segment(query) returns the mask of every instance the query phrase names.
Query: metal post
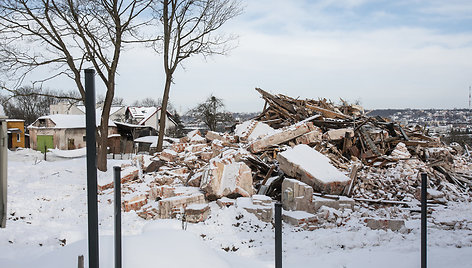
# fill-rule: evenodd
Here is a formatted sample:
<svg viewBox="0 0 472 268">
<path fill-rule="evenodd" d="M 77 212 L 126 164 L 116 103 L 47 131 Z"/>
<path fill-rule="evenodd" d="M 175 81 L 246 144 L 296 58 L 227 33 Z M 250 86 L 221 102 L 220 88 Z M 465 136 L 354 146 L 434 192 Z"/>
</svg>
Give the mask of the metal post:
<svg viewBox="0 0 472 268">
<path fill-rule="evenodd" d="M 421 177 L 421 268 L 426 268 L 427 266 L 427 174 L 422 172 Z"/>
<path fill-rule="evenodd" d="M 99 268 L 99 250 L 98 227 L 98 216 L 97 193 L 97 176 L 96 153 L 96 129 L 95 106 L 95 90 L 94 75 L 95 71 L 92 69 L 85 69 L 85 90 L 86 122 L 86 137 L 87 159 L 87 186 L 88 222 L 89 268 Z"/>
<path fill-rule="evenodd" d="M 7 149 L 8 145 L 7 136 L 8 138 L 7 131 L 7 122 L 2 119 L 6 119 L 6 117 L 0 115 L 0 228 L 6 228 L 7 210 L 7 173 L 8 175 L 7 168 L 8 163 L 7 158 Z"/>
<path fill-rule="evenodd" d="M 282 204 L 278 202 L 275 205 L 275 268 L 282 268 Z"/>
<path fill-rule="evenodd" d="M 115 224 L 114 228 L 115 252 L 115 268 L 122 268 L 122 261 L 121 226 L 121 167 L 115 165 L 114 170 L 114 208 Z"/>
<path fill-rule="evenodd" d="M 79 255 L 78 258 L 78 268 L 84 268 L 84 257 L 83 255 Z"/>
</svg>

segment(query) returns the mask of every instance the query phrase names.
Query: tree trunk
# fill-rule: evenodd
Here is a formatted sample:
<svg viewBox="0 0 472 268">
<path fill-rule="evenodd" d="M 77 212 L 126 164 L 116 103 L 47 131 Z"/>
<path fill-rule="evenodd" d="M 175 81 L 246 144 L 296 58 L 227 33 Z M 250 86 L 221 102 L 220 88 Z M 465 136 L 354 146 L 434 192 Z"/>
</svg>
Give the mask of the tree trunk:
<svg viewBox="0 0 472 268">
<path fill-rule="evenodd" d="M 165 125 L 166 121 L 167 107 L 172 79 L 172 74 L 166 74 L 166 80 L 164 92 L 162 102 L 159 125 L 158 142 L 157 147 L 157 151 L 160 152 L 162 151 L 164 135 L 165 135 Z"/>
<path fill-rule="evenodd" d="M 97 169 L 103 172 L 107 171 L 107 144 L 108 130 L 108 126 L 104 127 L 106 126 L 101 125 L 99 128 L 99 133 L 100 133 L 97 138 L 97 143 L 98 147 L 97 154 Z"/>
<path fill-rule="evenodd" d="M 97 141 L 98 141 L 97 160 L 97 169 L 104 172 L 108 170 L 107 169 L 108 134 L 108 125 L 110 112 L 113 98 L 114 94 L 114 81 L 113 76 L 111 80 L 110 78 L 106 97 L 102 108 L 102 112 L 100 121 L 99 134 Z"/>
</svg>

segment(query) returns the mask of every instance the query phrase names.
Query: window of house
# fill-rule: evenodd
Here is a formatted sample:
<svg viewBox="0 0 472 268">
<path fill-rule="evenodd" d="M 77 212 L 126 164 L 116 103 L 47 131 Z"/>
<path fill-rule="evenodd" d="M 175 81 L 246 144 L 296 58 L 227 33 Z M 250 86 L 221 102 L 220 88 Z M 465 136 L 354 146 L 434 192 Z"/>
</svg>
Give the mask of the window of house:
<svg viewBox="0 0 472 268">
<path fill-rule="evenodd" d="M 20 142 L 21 141 L 21 137 L 20 134 L 17 134 L 17 142 Z"/>
<path fill-rule="evenodd" d="M 86 139 L 86 136 L 83 136 L 83 140 L 85 143 Z"/>
</svg>

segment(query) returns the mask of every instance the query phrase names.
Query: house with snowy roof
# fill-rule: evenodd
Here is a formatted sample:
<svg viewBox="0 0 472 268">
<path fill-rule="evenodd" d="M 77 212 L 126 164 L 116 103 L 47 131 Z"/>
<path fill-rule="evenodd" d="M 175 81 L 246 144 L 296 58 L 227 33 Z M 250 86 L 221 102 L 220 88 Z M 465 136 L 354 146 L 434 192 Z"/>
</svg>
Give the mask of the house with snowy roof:
<svg viewBox="0 0 472 268">
<path fill-rule="evenodd" d="M 161 112 L 161 108 L 153 107 L 138 107 L 128 106 L 125 112 L 125 118 L 126 122 L 133 124 L 152 127 L 158 131 L 159 125 Z M 172 115 L 169 111 L 167 111 L 165 132 L 167 133 L 170 129 L 175 128 L 177 124 Z"/>
<path fill-rule="evenodd" d="M 62 150 L 69 150 L 82 148 L 86 146 L 86 122 L 85 115 L 63 114 L 52 114 L 54 115 L 41 116 L 28 127 L 30 135 L 30 147 L 33 149 L 43 151 L 52 148 L 52 149 L 56 148 Z M 109 138 L 114 137 L 118 133 L 116 125 L 112 121 L 108 121 L 108 134 Z M 97 127 L 100 122 L 100 114 L 97 114 Z"/>
<path fill-rule="evenodd" d="M 79 115 L 85 115 L 85 105 L 77 105 L 66 102 L 61 102 L 57 104 L 50 105 L 50 115 L 58 114 Z M 115 106 L 113 105 L 110 109 L 110 115 L 109 120 L 114 121 L 123 121 L 125 112 L 127 107 L 125 106 Z M 102 113 L 102 105 L 98 104 L 96 108 L 96 114 L 101 115 Z"/>
</svg>

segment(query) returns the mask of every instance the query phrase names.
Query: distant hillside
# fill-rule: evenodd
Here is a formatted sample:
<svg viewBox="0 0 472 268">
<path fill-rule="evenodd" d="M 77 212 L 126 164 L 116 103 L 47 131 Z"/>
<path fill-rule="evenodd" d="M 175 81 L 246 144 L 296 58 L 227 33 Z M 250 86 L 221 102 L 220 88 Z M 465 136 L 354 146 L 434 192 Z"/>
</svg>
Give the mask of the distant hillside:
<svg viewBox="0 0 472 268">
<path fill-rule="evenodd" d="M 396 113 L 407 111 L 412 109 L 373 109 L 375 110 L 371 110 L 367 111 L 369 116 L 379 116 L 387 118 L 391 117 Z"/>
</svg>

